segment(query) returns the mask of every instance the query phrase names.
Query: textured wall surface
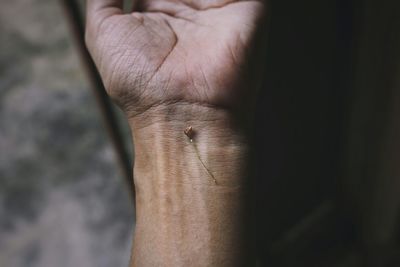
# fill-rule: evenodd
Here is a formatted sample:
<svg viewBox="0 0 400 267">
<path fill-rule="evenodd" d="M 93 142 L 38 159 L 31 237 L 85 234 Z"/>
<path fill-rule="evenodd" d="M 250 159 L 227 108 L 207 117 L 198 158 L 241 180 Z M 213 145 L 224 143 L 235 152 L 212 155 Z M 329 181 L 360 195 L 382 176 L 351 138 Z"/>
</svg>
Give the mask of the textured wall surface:
<svg viewBox="0 0 400 267">
<path fill-rule="evenodd" d="M 133 225 L 133 212 L 128 193 L 118 170 L 114 153 L 105 133 L 98 111 L 82 72 L 58 2 L 49 0 L 15 0 L 2 4 L 0 11 L 0 266 L 17 267 L 37 266 L 44 267 L 72 267 L 127 266 Z"/>
</svg>

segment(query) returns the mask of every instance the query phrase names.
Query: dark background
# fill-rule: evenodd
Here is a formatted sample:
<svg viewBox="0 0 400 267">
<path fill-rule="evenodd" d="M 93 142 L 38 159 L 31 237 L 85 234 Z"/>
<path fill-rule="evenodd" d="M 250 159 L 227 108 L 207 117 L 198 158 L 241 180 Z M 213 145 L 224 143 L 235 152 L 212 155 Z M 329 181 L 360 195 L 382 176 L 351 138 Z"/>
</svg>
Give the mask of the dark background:
<svg viewBox="0 0 400 267">
<path fill-rule="evenodd" d="M 258 152 L 257 208 L 259 249 L 263 266 L 400 266 L 398 244 L 400 184 L 400 128 L 400 56 L 400 6 L 398 1 L 330 1 L 272 1 L 270 6 L 269 41 L 267 51 L 266 82 L 258 104 L 257 120 L 259 127 L 256 137 Z"/>
</svg>

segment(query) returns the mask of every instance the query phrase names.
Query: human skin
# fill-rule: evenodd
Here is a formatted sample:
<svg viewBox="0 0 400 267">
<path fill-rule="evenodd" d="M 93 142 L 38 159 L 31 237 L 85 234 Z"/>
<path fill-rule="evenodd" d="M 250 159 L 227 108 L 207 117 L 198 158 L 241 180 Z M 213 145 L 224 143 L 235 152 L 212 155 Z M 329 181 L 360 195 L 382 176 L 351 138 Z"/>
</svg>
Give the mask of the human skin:
<svg viewBox="0 0 400 267">
<path fill-rule="evenodd" d="M 87 14 L 86 43 L 99 71 L 109 95 L 123 110 L 131 127 L 135 151 L 134 179 L 136 191 L 136 227 L 132 253 L 131 266 L 251 266 L 250 243 L 249 197 L 252 121 L 254 101 L 261 79 L 264 39 L 265 3 L 260 1 L 204 0 L 143 0 L 135 4 L 134 12 L 122 12 L 122 0 L 87 0 Z M 192 126 L 190 135 L 183 132 Z"/>
</svg>

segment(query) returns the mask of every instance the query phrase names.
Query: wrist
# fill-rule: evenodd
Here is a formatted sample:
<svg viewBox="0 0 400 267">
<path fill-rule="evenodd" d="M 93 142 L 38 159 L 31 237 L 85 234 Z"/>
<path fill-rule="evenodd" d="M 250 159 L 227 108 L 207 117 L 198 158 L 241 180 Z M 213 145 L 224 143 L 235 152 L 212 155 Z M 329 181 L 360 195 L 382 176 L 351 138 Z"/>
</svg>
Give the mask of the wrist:
<svg viewBox="0 0 400 267">
<path fill-rule="evenodd" d="M 160 262 L 170 262 L 164 266 L 237 266 L 244 254 L 244 226 L 246 195 L 246 185 L 249 179 L 248 163 L 249 157 L 249 140 L 245 124 L 230 111 L 198 104 L 179 103 L 171 105 L 160 105 L 130 119 L 135 145 L 135 175 L 137 218 L 134 258 L 138 267 L 140 259 L 144 257 L 149 260 L 147 253 L 151 252 L 160 256 Z M 184 132 L 191 125 L 194 134 L 188 136 Z M 197 260 L 196 264 L 189 264 L 189 260 Z M 159 263 L 154 262 L 154 267 Z"/>
<path fill-rule="evenodd" d="M 208 185 L 212 185 L 213 180 L 201 178 L 201 180 L 196 180 L 196 170 L 203 173 L 208 170 L 219 180 L 217 184 L 227 186 L 240 186 L 244 178 L 241 172 L 248 158 L 249 148 L 249 140 L 248 127 L 245 120 L 238 118 L 233 111 L 211 106 L 189 103 L 176 103 L 172 104 L 155 106 L 147 111 L 132 118 L 129 121 L 132 130 L 135 147 L 135 172 L 145 172 L 151 167 L 152 171 L 162 168 L 155 179 L 171 174 L 175 177 L 170 177 L 168 183 L 190 183 Z M 177 176 L 173 174 L 175 168 L 179 168 L 182 174 Z M 189 126 L 193 130 L 189 137 L 185 131 Z"/>
</svg>

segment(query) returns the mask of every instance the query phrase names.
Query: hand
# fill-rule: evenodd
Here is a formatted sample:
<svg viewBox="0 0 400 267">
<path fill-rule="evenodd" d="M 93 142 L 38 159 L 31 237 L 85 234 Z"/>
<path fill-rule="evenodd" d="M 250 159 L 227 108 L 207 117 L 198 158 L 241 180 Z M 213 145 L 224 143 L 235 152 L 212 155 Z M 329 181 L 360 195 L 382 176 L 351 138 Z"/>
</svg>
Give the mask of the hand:
<svg viewBox="0 0 400 267">
<path fill-rule="evenodd" d="M 260 64 L 262 60 L 261 52 L 262 42 L 257 42 L 264 37 L 260 31 L 264 15 L 264 3 L 259 0 L 242 1 L 220 0 L 141 0 L 141 12 L 122 13 L 122 0 L 88 0 L 88 15 L 86 41 L 109 94 L 131 118 L 155 106 L 177 102 L 194 103 L 221 107 L 234 108 L 241 106 L 253 98 L 260 81 Z"/>
<path fill-rule="evenodd" d="M 122 10 L 122 0 L 88 0 L 88 15 L 86 41 L 109 94 L 125 112 L 132 128 L 135 150 L 136 224 L 134 246 L 131 266 L 251 266 L 247 262 L 251 261 L 248 252 L 249 235 L 247 184 L 250 178 L 250 148 L 244 124 L 231 110 L 249 114 L 248 105 L 254 97 L 261 80 L 261 66 L 264 34 L 260 33 L 264 16 L 264 4 L 259 0 L 243 1 L 217 0 L 142 0 L 135 9 L 143 11 L 124 14 Z M 183 133 L 188 126 L 194 129 L 193 140 Z"/>
</svg>

